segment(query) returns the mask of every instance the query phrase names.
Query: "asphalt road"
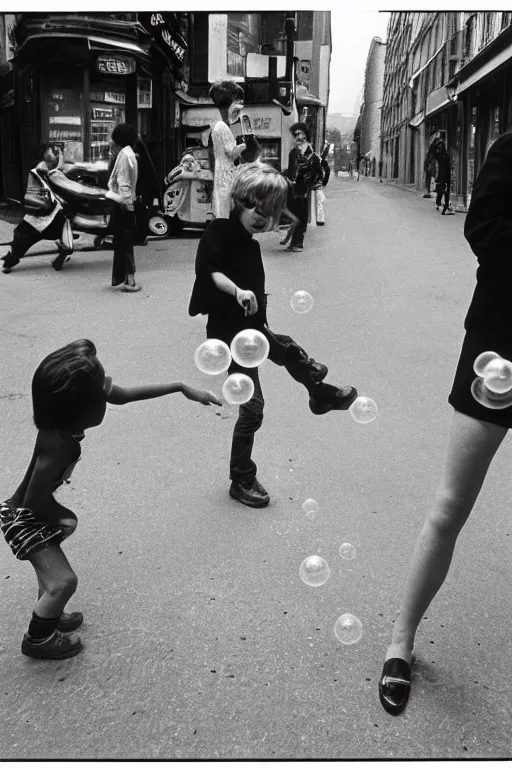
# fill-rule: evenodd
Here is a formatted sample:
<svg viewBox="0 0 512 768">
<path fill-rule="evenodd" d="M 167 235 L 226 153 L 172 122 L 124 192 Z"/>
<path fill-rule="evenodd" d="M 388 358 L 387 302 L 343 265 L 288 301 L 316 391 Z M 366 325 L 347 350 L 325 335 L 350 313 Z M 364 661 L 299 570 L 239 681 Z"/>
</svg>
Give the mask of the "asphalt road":
<svg viewBox="0 0 512 768">
<path fill-rule="evenodd" d="M 435 492 L 452 412 L 447 401 L 474 282 L 475 260 L 462 235 L 464 216 L 441 217 L 430 200 L 391 185 L 343 177 L 329 182 L 326 227 L 309 227 L 303 254 L 284 252 L 275 233 L 260 236 L 266 266 L 271 328 L 294 337 L 317 359 L 330 365 L 329 382 L 351 383 L 379 404 L 374 423 L 359 426 L 345 413 L 312 416 L 304 390 L 268 361 L 261 368 L 266 414 L 254 451 L 260 479 L 272 496 L 269 508 L 254 511 L 229 499 L 228 457 L 236 410 L 231 406 L 205 408 L 178 395 L 128 406 L 109 406 L 103 426 L 88 432 L 71 484 L 59 492 L 62 502 L 76 511 L 80 526 L 63 547 L 80 579 L 71 607 L 84 611 L 84 653 L 65 662 L 38 662 L 21 656 L 20 644 L 37 595 L 31 564 L 16 561 L 5 544 L 0 549 L 1 614 L 0 651 L 0 759 L 293 759 L 504 758 L 512 753 L 510 562 L 511 445 L 508 438 L 496 458 L 474 513 L 461 535 L 448 580 L 425 617 L 417 641 L 412 694 L 406 713 L 395 719 L 385 713 L 378 700 L 377 685 L 413 544 Z M 197 238 L 153 242 L 136 253 L 141 293 L 128 295 L 110 288 L 111 251 L 76 254 L 59 274 L 50 269 L 50 256 L 33 256 L 0 281 L 2 319 L 0 404 L 2 499 L 19 483 L 29 461 L 36 433 L 31 418 L 30 381 L 44 355 L 75 338 L 92 338 L 107 372 L 121 385 L 181 380 L 220 392 L 223 377 L 208 377 L 196 371 L 192 354 L 204 337 L 204 319 L 187 317 Z M 331 578 L 320 588 L 307 587 L 299 577 L 299 565 L 310 554 L 321 554 L 331 567 Z M 347 611 L 361 619 L 364 634 L 357 644 L 345 647 L 334 636 L 336 618 Z M 313 294 L 314 308 L 302 316 L 291 311 L 289 299 L 300 288 Z M 312 521 L 300 508 L 308 496 L 318 501 L 320 511 Z M 350 562 L 339 557 L 342 542 L 352 542 L 358 556 Z"/>
</svg>

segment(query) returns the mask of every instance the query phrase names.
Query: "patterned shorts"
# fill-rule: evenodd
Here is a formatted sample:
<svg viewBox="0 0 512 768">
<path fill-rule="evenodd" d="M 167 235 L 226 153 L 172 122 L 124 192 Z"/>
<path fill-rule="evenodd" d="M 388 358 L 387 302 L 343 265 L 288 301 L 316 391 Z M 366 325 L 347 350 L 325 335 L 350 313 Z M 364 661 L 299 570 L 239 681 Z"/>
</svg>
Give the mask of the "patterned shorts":
<svg viewBox="0 0 512 768">
<path fill-rule="evenodd" d="M 53 525 L 39 521 L 30 509 L 22 507 L 16 508 L 8 501 L 0 502 L 0 529 L 17 559 L 25 560 L 38 551 L 42 550 L 51 545 L 58 545 L 66 538 L 72 534 L 76 526 L 76 521 L 70 520 L 68 524 Z"/>
</svg>

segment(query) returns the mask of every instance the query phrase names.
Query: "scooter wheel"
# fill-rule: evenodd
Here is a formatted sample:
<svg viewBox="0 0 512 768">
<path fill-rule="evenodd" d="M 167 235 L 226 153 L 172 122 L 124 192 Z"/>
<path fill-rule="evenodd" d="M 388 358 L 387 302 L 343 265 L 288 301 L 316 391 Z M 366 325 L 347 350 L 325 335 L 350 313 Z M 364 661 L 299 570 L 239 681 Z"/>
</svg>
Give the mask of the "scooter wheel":
<svg viewBox="0 0 512 768">
<path fill-rule="evenodd" d="M 169 231 L 169 227 L 167 221 L 161 216 L 157 215 L 150 218 L 148 223 L 148 227 L 151 234 L 156 236 L 163 237 L 167 236 Z"/>
</svg>

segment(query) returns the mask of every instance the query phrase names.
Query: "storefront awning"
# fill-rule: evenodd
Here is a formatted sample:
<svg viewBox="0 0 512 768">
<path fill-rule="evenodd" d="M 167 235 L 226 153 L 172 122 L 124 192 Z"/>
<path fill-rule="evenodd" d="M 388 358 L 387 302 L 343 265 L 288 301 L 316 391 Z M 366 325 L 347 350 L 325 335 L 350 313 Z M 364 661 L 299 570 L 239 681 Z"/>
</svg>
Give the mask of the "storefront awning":
<svg viewBox="0 0 512 768">
<path fill-rule="evenodd" d="M 70 45 L 76 45 L 78 40 L 82 46 L 86 45 L 89 50 L 100 50 L 104 51 L 114 49 L 118 51 L 124 50 L 125 52 L 141 56 L 150 59 L 148 51 L 136 44 L 129 41 L 123 41 L 101 36 L 91 36 L 86 34 L 54 32 L 41 32 L 36 35 L 28 37 L 17 50 L 13 60 L 29 59 L 33 57 L 34 49 L 40 49 L 44 43 L 47 50 L 48 43 L 57 39 Z M 81 52 L 76 50 L 77 59 Z"/>
<path fill-rule="evenodd" d="M 89 47 L 92 49 L 99 49 L 104 50 L 113 48 L 137 54 L 143 56 L 149 57 L 149 52 L 137 44 L 126 41 L 122 41 L 104 37 L 96 36 L 89 36 L 88 34 L 87 39 L 89 42 Z"/>
<path fill-rule="evenodd" d="M 510 45 L 490 59 L 477 70 L 464 79 L 458 80 L 456 76 L 449 85 L 456 82 L 456 94 L 463 92 L 492 73 L 499 67 L 511 59 L 512 55 L 512 42 Z"/>
</svg>

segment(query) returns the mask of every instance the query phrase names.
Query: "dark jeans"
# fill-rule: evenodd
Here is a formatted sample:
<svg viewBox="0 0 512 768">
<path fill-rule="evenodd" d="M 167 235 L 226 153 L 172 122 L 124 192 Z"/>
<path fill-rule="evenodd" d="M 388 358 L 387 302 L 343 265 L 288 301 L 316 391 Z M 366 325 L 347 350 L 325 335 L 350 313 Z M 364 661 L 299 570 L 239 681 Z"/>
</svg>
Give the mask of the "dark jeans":
<svg viewBox="0 0 512 768">
<path fill-rule="evenodd" d="M 33 245 L 42 240 L 57 240 L 61 238 L 65 219 L 64 213 L 59 211 L 49 226 L 41 232 L 40 232 L 23 219 L 13 232 L 13 237 L 11 251 L 13 259 L 22 259 Z"/>
<path fill-rule="evenodd" d="M 134 212 L 118 206 L 116 206 L 112 214 L 110 225 L 113 236 L 114 254 L 113 258 L 112 279 L 112 285 L 115 286 L 128 281 L 128 275 L 135 275 L 134 243 L 136 228 Z"/>
<path fill-rule="evenodd" d="M 234 428 L 231 451 L 230 464 L 230 476 L 233 481 L 251 483 L 256 476 L 257 466 L 251 457 L 254 441 L 254 435 L 261 426 L 263 419 L 264 400 L 257 367 L 251 369 L 243 368 L 233 362 L 230 367 L 228 373 L 241 372 L 249 376 L 254 381 L 254 395 L 247 403 L 240 405 L 238 418 Z M 280 366 L 284 366 L 289 374 L 297 381 L 305 386 L 309 393 L 313 394 L 317 385 L 311 378 L 311 364 L 315 362 L 306 353 L 291 337 L 272 333 L 267 327 L 260 329 L 270 342 L 269 360 Z"/>
<path fill-rule="evenodd" d="M 443 211 L 447 210 L 449 206 L 450 194 L 450 189 L 449 184 L 443 183 L 436 183 L 436 206 L 441 206 L 442 199 L 444 195 L 444 200 Z"/>
<path fill-rule="evenodd" d="M 297 217 L 298 222 L 293 232 L 290 244 L 290 247 L 295 246 L 303 246 L 304 242 L 304 236 L 307 228 L 309 208 L 308 204 L 309 200 L 309 195 L 302 197 L 295 197 L 290 194 L 288 201 L 288 209 Z"/>
</svg>

